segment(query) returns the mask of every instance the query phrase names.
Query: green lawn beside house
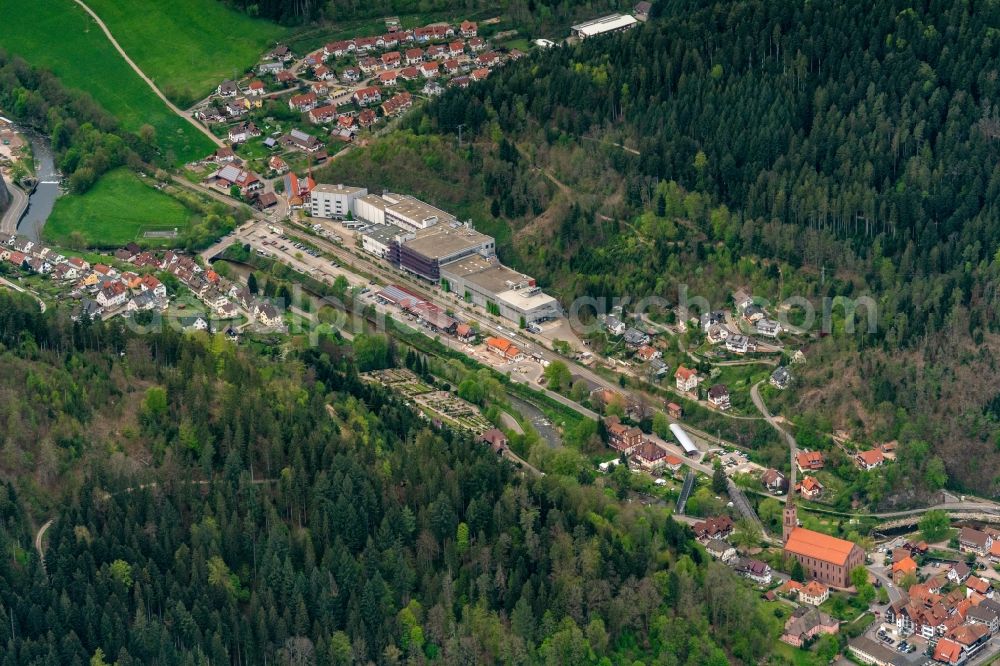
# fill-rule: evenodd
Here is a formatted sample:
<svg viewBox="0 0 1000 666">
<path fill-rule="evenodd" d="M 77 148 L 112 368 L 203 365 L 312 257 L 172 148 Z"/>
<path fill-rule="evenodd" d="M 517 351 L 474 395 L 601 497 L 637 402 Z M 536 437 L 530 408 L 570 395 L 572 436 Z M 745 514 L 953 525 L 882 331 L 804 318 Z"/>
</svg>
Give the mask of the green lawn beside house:
<svg viewBox="0 0 1000 666">
<path fill-rule="evenodd" d="M 215 149 L 211 141 L 185 120 L 172 112 L 128 65 L 90 16 L 72 0 L 4 0 L 0 10 L 0 47 L 56 74 L 67 86 L 88 92 L 102 107 L 118 118 L 123 128 L 130 131 L 138 131 L 145 123 L 155 127 L 158 144 L 172 162 L 183 163 L 203 156 Z M 128 2 L 123 4 L 152 4 Z"/>
<path fill-rule="evenodd" d="M 256 19 L 231 9 L 217 0 L 172 0 L 168 2 L 151 2 L 147 0 L 87 0 L 88 5 L 101 17 L 126 52 L 172 101 L 183 108 L 204 97 L 225 78 L 232 78 L 258 62 L 262 53 L 287 35 L 288 29 L 268 21 Z"/>
<path fill-rule="evenodd" d="M 177 241 L 169 240 L 145 239 L 140 236 L 146 231 L 177 229 L 181 235 L 188 229 L 194 216 L 190 210 L 173 198 L 157 190 L 127 168 L 120 168 L 103 176 L 91 190 L 81 195 L 67 195 L 58 199 L 44 230 L 45 238 L 58 245 L 70 247 L 78 245 L 81 239 L 89 246 L 112 248 L 134 241 L 150 245 L 173 245 Z"/>
</svg>

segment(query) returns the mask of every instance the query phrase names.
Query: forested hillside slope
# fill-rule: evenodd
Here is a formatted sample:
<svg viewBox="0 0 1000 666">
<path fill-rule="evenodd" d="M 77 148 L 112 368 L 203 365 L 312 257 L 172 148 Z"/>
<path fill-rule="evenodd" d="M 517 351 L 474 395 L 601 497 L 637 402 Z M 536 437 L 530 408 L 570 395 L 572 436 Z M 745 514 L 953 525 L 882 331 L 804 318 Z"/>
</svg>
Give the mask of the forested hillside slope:
<svg viewBox="0 0 1000 666">
<path fill-rule="evenodd" d="M 945 1 L 914 6 L 901 0 L 874 0 L 863 3 L 663 0 L 654 6 L 655 20 L 637 30 L 537 53 L 465 91 L 454 90 L 408 120 L 415 135 L 441 134 L 450 150 L 460 125 L 471 142 L 465 156 L 481 188 L 468 197 L 492 200 L 490 226 L 508 226 L 510 242 L 501 247 L 508 258 L 540 278 L 568 304 L 576 295 L 640 297 L 655 293 L 675 300 L 681 283 L 723 307 L 734 289 L 747 283 L 765 299 L 872 295 L 878 306 L 877 331 L 836 329 L 809 349 L 813 363 L 788 415 L 812 412 L 823 433 L 849 427 L 876 441 L 900 438 L 942 456 L 951 486 L 995 494 L 1000 490 L 997 386 L 989 380 L 996 368 L 1000 226 L 996 208 L 1000 193 L 999 4 Z M 919 473 L 894 480 L 888 496 L 911 497 L 937 488 Z"/>
<path fill-rule="evenodd" d="M 710 562 L 689 531 L 659 508 L 620 503 L 597 488 L 560 475 L 527 478 L 466 435 L 434 430 L 397 396 L 359 382 L 348 347 L 333 339 L 278 360 L 269 347 L 239 349 L 222 339 L 165 332 L 136 337 L 115 327 L 73 325 L 58 308 L 40 316 L 32 301 L 0 292 L 0 405 L 0 553 L 0 664 L 150 664 L 545 663 L 550 664 L 631 663 L 694 664 L 761 663 L 780 627 L 777 619 L 726 566 Z M 32 546 L 35 527 L 50 516 L 44 569 Z"/>
<path fill-rule="evenodd" d="M 502 17 L 503 29 L 518 28 L 553 36 L 564 31 L 569 24 L 576 19 L 623 8 L 622 4 L 614 0 L 589 0 L 585 2 L 565 2 L 558 0 L 504 0 L 498 3 L 487 0 L 376 0 L 372 2 L 357 0 L 330 0 L 326 2 L 315 0 L 220 0 L 250 15 L 266 18 L 285 24 L 296 25 L 323 19 L 338 22 L 365 19 L 378 19 L 389 16 L 462 17 Z"/>
</svg>

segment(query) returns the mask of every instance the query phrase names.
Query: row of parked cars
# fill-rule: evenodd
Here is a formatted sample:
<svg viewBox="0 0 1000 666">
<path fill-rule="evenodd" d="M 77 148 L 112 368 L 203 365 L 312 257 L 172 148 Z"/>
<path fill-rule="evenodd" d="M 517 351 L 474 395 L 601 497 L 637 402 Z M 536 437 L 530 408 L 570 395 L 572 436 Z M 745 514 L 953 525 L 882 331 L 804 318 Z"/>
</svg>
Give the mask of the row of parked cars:
<svg viewBox="0 0 1000 666">
<path fill-rule="evenodd" d="M 895 645 L 897 651 L 904 653 L 911 653 L 916 651 L 916 646 L 911 644 L 904 640 L 900 641 L 898 645 L 895 644 L 895 640 L 891 637 L 883 629 L 879 629 L 877 633 L 877 637 L 888 646 L 891 647 Z"/>
</svg>

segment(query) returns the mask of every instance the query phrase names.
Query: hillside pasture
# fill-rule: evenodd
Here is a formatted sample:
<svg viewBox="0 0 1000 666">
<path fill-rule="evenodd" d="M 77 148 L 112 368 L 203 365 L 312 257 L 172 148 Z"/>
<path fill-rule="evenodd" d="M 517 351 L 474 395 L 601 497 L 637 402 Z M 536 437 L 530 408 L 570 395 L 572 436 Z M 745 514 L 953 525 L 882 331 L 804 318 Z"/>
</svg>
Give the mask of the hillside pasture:
<svg viewBox="0 0 1000 666">
<path fill-rule="evenodd" d="M 126 63 L 93 20 L 73 0 L 6 0 L 2 14 L 8 17 L 21 17 L 15 20 L 0 20 L 0 45 L 9 52 L 20 56 L 33 65 L 49 69 L 69 87 L 87 92 L 110 113 L 117 117 L 124 129 L 136 132 L 146 123 L 156 130 L 157 143 L 166 156 L 174 163 L 183 163 L 203 156 L 214 149 L 213 144 L 191 124 L 170 111 L 167 107 Z"/>
<path fill-rule="evenodd" d="M 253 18 L 230 9 L 216 0 L 173 0 L 169 2 L 152 2 L 148 0 L 87 0 L 87 4 L 98 14 L 127 53 L 173 102 L 184 108 L 207 95 L 221 80 L 234 77 L 256 63 L 264 51 L 287 34 L 287 29 L 270 22 Z"/>
</svg>

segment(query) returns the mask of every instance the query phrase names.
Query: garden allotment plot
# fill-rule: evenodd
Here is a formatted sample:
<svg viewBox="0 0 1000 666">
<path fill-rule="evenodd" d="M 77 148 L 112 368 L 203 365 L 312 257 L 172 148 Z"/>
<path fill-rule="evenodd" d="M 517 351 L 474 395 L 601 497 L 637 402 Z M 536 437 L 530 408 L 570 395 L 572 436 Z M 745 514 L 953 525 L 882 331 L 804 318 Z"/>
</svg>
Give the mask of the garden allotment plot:
<svg viewBox="0 0 1000 666">
<path fill-rule="evenodd" d="M 420 407 L 423 412 L 450 425 L 462 428 L 477 434 L 494 427 L 491 423 L 484 418 L 476 406 L 446 391 L 440 391 L 427 384 L 409 369 L 388 369 L 364 373 L 361 377 L 366 380 L 379 383 L 403 395 Z"/>
</svg>

